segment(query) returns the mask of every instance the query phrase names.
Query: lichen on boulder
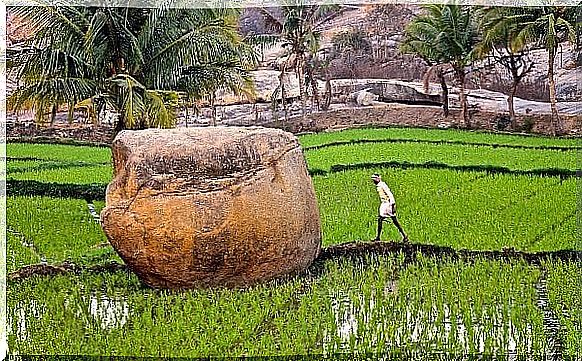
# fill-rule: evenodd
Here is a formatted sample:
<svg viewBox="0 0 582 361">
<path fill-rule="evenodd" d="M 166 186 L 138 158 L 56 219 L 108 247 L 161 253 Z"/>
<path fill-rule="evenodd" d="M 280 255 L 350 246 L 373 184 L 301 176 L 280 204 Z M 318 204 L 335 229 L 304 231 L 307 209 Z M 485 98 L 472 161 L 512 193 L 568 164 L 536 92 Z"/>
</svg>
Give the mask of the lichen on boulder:
<svg viewBox="0 0 582 361">
<path fill-rule="evenodd" d="M 303 270 L 317 257 L 321 246 L 320 219 L 313 187 L 299 143 L 293 135 L 276 129 L 258 128 L 213 127 L 209 128 L 155 129 L 120 132 L 112 144 L 114 178 L 107 188 L 106 205 L 101 214 L 102 225 L 107 237 L 120 256 L 145 284 L 155 288 L 244 287 Z"/>
</svg>

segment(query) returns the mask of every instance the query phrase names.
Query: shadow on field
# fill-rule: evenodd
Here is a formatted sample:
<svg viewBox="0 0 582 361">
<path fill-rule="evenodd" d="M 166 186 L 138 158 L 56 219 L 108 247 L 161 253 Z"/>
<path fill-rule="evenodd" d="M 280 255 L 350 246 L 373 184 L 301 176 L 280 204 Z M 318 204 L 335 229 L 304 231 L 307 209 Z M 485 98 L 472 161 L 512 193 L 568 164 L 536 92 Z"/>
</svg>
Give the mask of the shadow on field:
<svg viewBox="0 0 582 361">
<path fill-rule="evenodd" d="M 420 244 L 389 242 L 365 242 L 360 241 L 339 244 L 323 248 L 318 257 L 309 268 L 309 273 L 314 276 L 323 272 L 325 261 L 346 259 L 365 264 L 365 259 L 370 256 L 378 256 L 404 254 L 404 265 L 416 262 L 419 255 L 444 261 L 451 261 L 460 260 L 470 262 L 474 260 L 484 259 L 504 261 L 524 261 L 530 264 L 539 265 L 545 260 L 582 261 L 582 251 L 566 250 L 533 253 L 517 251 L 513 249 L 506 249 L 499 251 L 456 250 L 450 247 Z M 35 276 L 51 276 L 71 274 L 79 275 L 83 272 L 94 273 L 111 273 L 130 270 L 126 265 L 114 262 L 101 265 L 87 266 L 81 266 L 68 262 L 59 265 L 39 264 L 26 266 L 8 274 L 8 281 L 20 281 Z"/>
<path fill-rule="evenodd" d="M 332 259 L 337 260 L 343 258 L 360 258 L 371 255 L 386 255 L 403 253 L 405 257 L 405 261 L 412 262 L 416 259 L 417 254 L 421 254 L 425 257 L 429 257 L 446 260 L 456 260 L 471 261 L 477 259 L 484 259 L 510 261 L 522 260 L 530 264 L 534 264 L 538 265 L 544 260 L 552 259 L 566 261 L 582 260 L 582 251 L 566 250 L 533 253 L 518 251 L 512 248 L 496 251 L 456 250 L 450 247 L 424 244 L 389 242 L 370 242 L 361 241 L 338 244 L 322 249 L 316 261 L 324 261 Z"/>
</svg>

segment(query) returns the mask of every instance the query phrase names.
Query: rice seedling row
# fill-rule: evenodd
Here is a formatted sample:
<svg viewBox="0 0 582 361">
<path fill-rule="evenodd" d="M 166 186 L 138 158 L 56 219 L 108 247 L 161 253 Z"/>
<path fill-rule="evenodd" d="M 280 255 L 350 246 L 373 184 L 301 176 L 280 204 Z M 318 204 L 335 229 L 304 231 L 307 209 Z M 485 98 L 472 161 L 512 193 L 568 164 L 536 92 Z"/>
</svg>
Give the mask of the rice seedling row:
<svg viewBox="0 0 582 361">
<path fill-rule="evenodd" d="M 560 340 L 566 356 L 573 357 L 579 356 L 582 349 L 582 260 L 577 262 L 566 263 L 559 261 L 548 262 L 544 264 L 544 268 L 547 273 L 547 286 L 549 306 L 558 320 L 561 326 Z"/>
<path fill-rule="evenodd" d="M 12 172 L 8 172 L 8 179 L 23 180 L 33 180 L 43 182 L 68 183 L 73 184 L 79 184 L 106 183 L 110 182 L 112 178 L 113 170 L 111 165 L 90 165 L 88 164 L 83 166 L 67 167 L 68 168 L 61 167 L 54 169 L 40 169 L 20 172 L 16 173 Z"/>
<path fill-rule="evenodd" d="M 303 147 L 303 149 L 311 151 L 331 147 L 359 144 L 380 143 L 385 145 L 403 143 L 419 143 L 437 145 L 479 146 L 480 147 L 502 148 L 517 149 L 540 150 L 569 151 L 577 151 L 582 150 L 582 147 L 576 146 L 563 147 L 563 146 L 532 145 L 510 144 L 486 143 L 459 141 L 461 140 L 436 140 L 418 139 L 396 138 L 386 138 L 384 139 L 357 139 L 338 141 Z"/>
<path fill-rule="evenodd" d="M 543 168 L 554 168 L 575 170 L 577 163 L 577 151 L 525 150 L 527 149 L 496 149 L 472 146 L 417 144 L 372 144 L 346 145 L 304 152 L 310 169 L 330 170 L 334 164 L 354 164 L 393 161 L 402 162 L 423 163 L 429 161 L 438 162 L 453 165 L 480 165 L 499 166 L 517 170 L 529 170 Z"/>
<path fill-rule="evenodd" d="M 534 147 L 543 147 L 547 146 L 564 147 L 581 147 L 580 138 L 554 138 L 539 136 L 528 136 L 490 133 L 450 129 L 445 130 L 431 129 L 405 128 L 391 127 L 389 128 L 364 128 L 304 135 L 300 137 L 300 141 L 303 147 L 309 147 L 338 142 L 345 142 L 365 140 L 399 139 L 418 140 L 441 141 L 450 141 L 507 145 L 520 145 Z"/>
<path fill-rule="evenodd" d="M 110 162 L 96 163 L 90 163 L 82 161 L 7 161 L 7 173 L 11 175 L 18 173 L 39 172 L 53 170 L 68 170 L 66 169 L 105 165 L 109 165 Z"/>
<path fill-rule="evenodd" d="M 106 191 L 107 184 L 98 184 L 94 183 L 86 184 L 64 183 L 44 182 L 39 182 L 35 180 L 21 180 L 9 179 L 6 182 L 8 196 L 39 196 L 63 198 L 71 198 L 89 200 L 104 200 Z"/>
<path fill-rule="evenodd" d="M 52 144 L 9 143 L 6 146 L 6 151 L 8 156 L 14 158 L 35 158 L 50 161 L 81 161 L 89 163 L 102 163 L 111 161 L 111 150 L 108 148 Z"/>
<path fill-rule="evenodd" d="M 7 197 L 7 227 L 12 231 L 8 233 L 7 259 L 8 259 L 7 269 L 9 273 L 27 262 L 36 261 L 42 256 L 49 263 L 59 263 L 65 260 L 70 260 L 83 264 L 112 259 L 119 259 L 111 247 L 94 248 L 95 246 L 105 244 L 107 240 L 99 224 L 95 222 L 88 210 L 87 204 L 84 200 L 66 199 L 59 199 L 44 197 Z M 22 244 L 24 239 L 30 247 L 19 247 L 18 243 Z M 32 247 L 37 254 L 34 258 L 30 254 Z"/>
</svg>

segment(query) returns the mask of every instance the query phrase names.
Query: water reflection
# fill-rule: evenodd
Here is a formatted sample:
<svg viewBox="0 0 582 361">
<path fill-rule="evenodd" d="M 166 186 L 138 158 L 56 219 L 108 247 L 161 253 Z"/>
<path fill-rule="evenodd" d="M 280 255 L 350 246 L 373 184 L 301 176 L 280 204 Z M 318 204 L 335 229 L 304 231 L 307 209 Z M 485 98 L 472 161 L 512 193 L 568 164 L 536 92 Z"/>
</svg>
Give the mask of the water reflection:
<svg viewBox="0 0 582 361">
<path fill-rule="evenodd" d="M 406 294 L 399 293 L 397 281 L 389 281 L 383 289 L 368 292 L 338 289 L 328 294 L 331 305 L 331 318 L 324 325 L 323 352 L 328 355 L 340 352 L 380 352 L 391 349 L 413 349 L 454 350 L 469 353 L 501 353 L 509 356 L 533 352 L 533 325 L 514 324 L 511 309 L 520 305 L 489 304 L 466 309 L 459 305 L 452 306 L 430 298 L 418 299 L 406 303 Z M 63 302 L 64 315 L 84 320 L 88 329 L 94 324 L 104 330 L 111 330 L 125 326 L 131 317 L 130 306 L 125 298 L 119 295 L 110 296 L 100 291 L 81 296 L 81 302 L 76 298 L 66 298 Z M 8 318 L 8 335 L 14 335 L 21 341 L 36 337 L 31 332 L 41 319 L 55 317 L 47 314 L 47 306 L 32 299 L 18 302 Z"/>
<path fill-rule="evenodd" d="M 38 303 L 33 299 L 31 300 L 18 302 L 14 309 L 15 313 L 11 315 L 7 313 L 7 335 L 15 335 L 20 340 L 26 340 L 28 337 L 28 325 L 29 319 L 39 319 L 46 311 L 45 306 Z M 14 319 L 15 317 L 15 329 L 13 329 Z"/>
<path fill-rule="evenodd" d="M 128 321 L 130 314 L 130 308 L 128 303 L 122 296 L 112 297 L 102 293 L 93 293 L 88 297 L 82 297 L 82 299 L 87 306 L 84 311 L 91 316 L 100 326 L 104 330 L 109 330 L 124 326 Z M 30 336 L 29 332 L 33 326 L 35 320 L 39 320 L 46 316 L 46 306 L 33 299 L 25 301 L 19 301 L 7 316 L 7 335 L 15 335 L 20 341 L 27 340 Z M 76 303 L 69 299 L 65 299 L 63 303 L 64 309 L 68 310 L 76 309 Z M 83 318 L 81 309 L 77 309 L 75 313 L 76 317 Z"/>
<path fill-rule="evenodd" d="M 126 300 L 120 297 L 111 298 L 104 294 L 92 294 L 89 301 L 89 313 L 95 320 L 99 321 L 102 329 L 106 330 L 124 326 L 128 320 L 129 314 L 129 306 Z"/>
<path fill-rule="evenodd" d="M 489 353 L 493 351 L 510 356 L 516 356 L 517 352 L 530 354 L 533 350 L 533 328 L 532 324 L 522 325 L 519 330 L 511 319 L 511 309 L 515 305 L 501 305 L 497 304 L 483 305 L 480 311 L 473 307 L 463 312 L 470 312 L 469 316 L 451 312 L 451 306 L 444 303 L 440 309 L 428 299 L 421 304 L 411 304 L 397 305 L 396 297 L 390 298 L 382 297 L 381 304 L 377 304 L 377 298 L 373 291 L 367 298 L 360 292 L 351 294 L 342 290 L 337 290 L 329 295 L 336 324 L 336 330 L 324 330 L 323 348 L 326 355 L 339 352 L 372 350 L 381 352 L 383 347 L 387 349 L 401 348 L 405 349 L 415 345 L 422 349 L 431 348 L 435 351 L 457 348 L 467 353 Z M 392 282 L 384 290 L 384 295 L 396 292 L 396 283 Z"/>
</svg>

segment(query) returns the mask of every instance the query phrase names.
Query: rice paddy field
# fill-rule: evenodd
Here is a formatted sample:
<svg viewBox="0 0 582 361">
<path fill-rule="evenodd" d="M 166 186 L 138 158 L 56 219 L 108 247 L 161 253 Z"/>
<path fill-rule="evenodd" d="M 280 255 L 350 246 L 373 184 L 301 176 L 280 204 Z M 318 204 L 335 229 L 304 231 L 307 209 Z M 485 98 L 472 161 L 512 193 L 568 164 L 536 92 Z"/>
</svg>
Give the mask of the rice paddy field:
<svg viewBox="0 0 582 361">
<path fill-rule="evenodd" d="M 413 244 L 448 247 L 452 250 L 546 252 L 549 256 L 536 264 L 520 259 L 434 257 L 417 252 L 412 260 L 399 253 L 378 254 L 372 252 L 355 257 L 338 257 L 315 263 L 305 274 L 241 290 L 203 290 L 176 292 L 153 290 L 142 285 L 134 274 L 123 271 L 88 272 L 88 268 L 122 261 L 107 241 L 95 217 L 104 206 L 104 188 L 112 178 L 111 153 L 108 148 L 37 144 L 7 143 L 7 272 L 14 272 L 29 264 L 70 262 L 87 268 L 61 275 L 38 275 L 8 282 L 7 291 L 9 353 L 13 355 L 91 355 L 187 357 L 191 358 L 273 356 L 296 361 L 301 354 L 317 359 L 392 359 L 396 356 L 432 359 L 438 356 L 489 355 L 509 359 L 514 356 L 582 360 L 582 260 L 551 257 L 565 251 L 582 251 L 579 228 L 580 184 L 577 175 L 582 147 L 579 140 L 444 130 L 389 128 L 352 130 L 300 136 L 316 192 L 322 221 L 323 248 L 351 242 L 366 243 L 375 237 L 378 196 L 369 175 L 379 172 L 395 194 L 399 219 Z M 383 241 L 398 241 L 400 237 L 394 226 L 384 225 Z"/>
</svg>

